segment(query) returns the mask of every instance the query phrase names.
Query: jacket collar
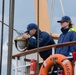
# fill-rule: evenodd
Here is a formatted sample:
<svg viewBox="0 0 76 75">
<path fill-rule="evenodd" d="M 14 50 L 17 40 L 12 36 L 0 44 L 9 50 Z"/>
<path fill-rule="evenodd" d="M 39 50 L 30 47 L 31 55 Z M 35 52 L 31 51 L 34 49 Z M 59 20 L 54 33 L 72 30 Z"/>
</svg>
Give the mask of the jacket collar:
<svg viewBox="0 0 76 75">
<path fill-rule="evenodd" d="M 38 31 L 36 31 L 35 35 L 33 36 L 37 38 L 38 37 L 37 33 L 38 35 Z M 41 34 L 41 30 L 39 28 L 39 36 Z"/>
<path fill-rule="evenodd" d="M 65 30 L 65 28 L 61 28 L 61 30 L 63 34 L 67 33 L 70 28 L 66 28 Z"/>
</svg>

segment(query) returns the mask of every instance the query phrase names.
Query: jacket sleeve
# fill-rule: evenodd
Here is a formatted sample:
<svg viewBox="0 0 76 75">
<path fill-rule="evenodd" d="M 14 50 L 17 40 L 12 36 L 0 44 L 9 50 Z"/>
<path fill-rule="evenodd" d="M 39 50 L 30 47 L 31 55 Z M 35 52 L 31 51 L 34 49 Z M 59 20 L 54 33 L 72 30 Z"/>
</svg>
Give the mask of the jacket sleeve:
<svg viewBox="0 0 76 75">
<path fill-rule="evenodd" d="M 71 41 L 76 41 L 76 32 L 73 32 L 72 36 L 71 37 Z M 75 52 L 76 50 L 76 45 L 74 45 L 70 46 L 70 48 L 71 52 Z"/>
<path fill-rule="evenodd" d="M 39 46 L 45 46 L 49 43 L 49 39 L 54 45 L 55 43 L 51 37 L 51 41 L 47 35 L 42 35 L 41 37 L 40 35 L 39 42 Z M 37 39 L 35 39 L 31 37 L 30 36 L 29 41 L 31 45 L 31 46 L 36 47 L 37 47 Z M 48 40 L 48 41 L 47 42 L 47 40 Z"/>
<path fill-rule="evenodd" d="M 31 46 L 36 47 L 37 47 L 37 40 L 31 37 L 30 36 L 29 41 Z"/>
</svg>

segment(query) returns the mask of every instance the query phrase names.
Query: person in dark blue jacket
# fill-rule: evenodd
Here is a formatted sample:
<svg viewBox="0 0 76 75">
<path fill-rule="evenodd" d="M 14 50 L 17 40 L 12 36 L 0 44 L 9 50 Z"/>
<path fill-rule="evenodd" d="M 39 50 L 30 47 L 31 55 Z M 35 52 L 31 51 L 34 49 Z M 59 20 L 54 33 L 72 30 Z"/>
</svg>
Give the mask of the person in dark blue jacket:
<svg viewBox="0 0 76 75">
<path fill-rule="evenodd" d="M 71 41 L 76 41 L 76 31 L 75 33 L 74 28 L 72 28 L 73 25 L 69 16 L 63 16 L 61 20 L 60 21 L 56 21 L 61 24 L 61 29 L 62 33 L 59 38 L 58 41 L 58 43 L 70 42 Z M 68 46 L 57 48 L 56 51 L 57 54 L 62 54 L 66 56 L 68 56 L 72 55 L 72 53 L 76 51 L 76 45 L 72 46 Z"/>
<path fill-rule="evenodd" d="M 30 36 L 26 35 L 28 34 L 23 34 L 22 37 L 29 40 L 30 44 L 33 48 L 37 48 L 37 39 L 38 35 L 37 37 L 38 30 L 39 30 L 39 47 L 50 45 L 55 44 L 55 43 L 52 37 L 46 32 L 44 32 L 39 29 L 38 28 L 38 26 L 36 24 L 32 23 L 27 26 L 27 31 L 25 32 L 28 32 Z M 52 53 L 52 50 L 48 50 L 40 52 L 39 53 L 40 55 L 43 59 L 44 60 L 49 57 Z"/>
</svg>

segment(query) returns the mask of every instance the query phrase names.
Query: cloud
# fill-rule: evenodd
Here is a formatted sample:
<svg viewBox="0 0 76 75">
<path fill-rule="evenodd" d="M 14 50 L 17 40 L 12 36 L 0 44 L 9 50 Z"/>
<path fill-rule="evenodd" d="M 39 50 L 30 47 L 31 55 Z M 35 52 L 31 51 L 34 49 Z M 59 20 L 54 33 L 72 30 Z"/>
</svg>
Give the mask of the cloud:
<svg viewBox="0 0 76 75">
<path fill-rule="evenodd" d="M 7 41 L 3 44 L 3 60 L 2 58 L 3 62 L 2 60 L 2 65 L 6 65 L 7 61 L 7 51 L 8 53 Z"/>
<path fill-rule="evenodd" d="M 16 0 L 16 4 L 15 8 L 16 6 L 15 10 L 16 8 L 15 13 L 15 18 L 14 22 L 15 20 L 15 25 L 14 25 L 16 29 L 20 30 L 24 30 L 25 32 L 26 25 L 31 22 L 35 22 L 35 17 L 34 2 L 31 0 L 29 3 L 29 0 L 25 0 L 24 2 L 18 1 Z M 55 8 L 54 13 L 54 15 L 51 27 L 51 32 L 54 33 L 61 33 L 60 28 L 60 26 L 57 22 L 57 20 L 61 19 L 62 14 L 60 5 L 58 0 L 56 0 Z M 76 14 L 74 13 L 76 13 L 75 9 L 76 5 L 75 2 L 76 4 L 76 0 L 71 1 L 73 0 L 63 0 L 63 4 L 65 12 L 65 14 L 70 16 L 71 17 L 73 22 L 76 28 L 76 16 L 75 18 Z M 7 55 L 8 49 L 7 44 L 8 38 L 7 40 L 8 36 L 8 29 L 5 25 L 4 32 L 4 37 L 3 52 L 3 64 L 2 62 L 3 69 L 2 73 L 4 73 L 1 75 L 5 75 L 6 74 L 7 60 Z M 6 1 L 8 4 L 6 4 L 6 10 L 5 17 L 5 21 L 4 22 L 8 24 L 9 24 L 9 15 L 7 14 L 8 12 L 8 6 L 7 5 L 9 5 L 9 1 L 9 0 Z M 13 67 L 15 65 L 15 61 L 13 59 L 12 63 Z M 14 46 L 13 50 L 15 54 L 17 50 L 16 50 Z M 1 11 L 0 14 L 0 21 L 1 19 L 2 15 L 1 17 Z M 0 24 L 0 31 L 1 29 L 1 22 Z M 1 38 L 1 33 L 0 35 L 0 40 Z M 16 35 L 15 33 L 14 38 Z M 24 9 L 19 9 L 22 8 Z M 67 4 L 68 2 L 68 6 Z M 49 8 L 50 10 L 50 7 Z M 30 10 L 27 10 L 28 9 Z M 30 56 L 29 57 L 30 59 Z"/>
<path fill-rule="evenodd" d="M 3 52 L 2 65 L 2 75 L 6 75 L 5 74 L 7 71 L 7 63 L 8 51 L 8 44 L 7 46 L 8 41 L 7 38 L 3 45 Z M 12 69 L 15 65 L 15 62 L 16 61 L 12 60 Z M 14 74 L 13 68 L 12 70 L 12 75 Z"/>
<path fill-rule="evenodd" d="M 3 49 L 2 62 L 2 75 L 5 75 L 7 72 L 7 53 L 8 49 L 7 45 L 7 41 L 6 40 L 3 44 Z"/>
<path fill-rule="evenodd" d="M 7 44 L 7 40 L 6 40 L 8 36 L 7 33 L 8 32 L 6 27 L 4 27 L 4 31 L 3 38 L 3 56 L 2 61 L 2 65 L 5 65 L 7 62 L 7 53 L 8 49 Z M 8 19 L 6 15 L 5 18 L 4 22 L 8 24 Z M 0 31 L 1 29 L 2 25 L 1 27 L 2 23 L 0 23 Z M 1 13 L 0 15 L 0 22 L 1 20 Z M 0 40 L 1 38 L 1 32 L 0 34 Z M 1 42 L 0 45 L 1 47 Z M 6 37 L 6 38 L 5 39 L 5 37 Z"/>
<path fill-rule="evenodd" d="M 7 58 L 8 54 L 7 56 L 8 52 L 8 45 L 7 47 L 8 39 L 8 27 L 4 26 L 4 30 L 3 39 L 3 48 L 2 53 L 3 51 L 2 58 L 2 75 L 5 75 L 7 72 Z M 9 21 L 9 20 L 7 15 L 5 15 L 5 20 L 4 21 L 7 25 Z M 15 64 L 15 63 L 13 60 L 12 64 L 12 68 Z M 0 29 L 1 31 L 1 26 L 2 24 L 0 22 Z M 0 21 L 1 19 L 1 13 L 0 15 Z M 0 40 L 1 38 L 1 32 L 0 34 Z M 1 43 L 0 41 L 0 45 L 1 47 Z"/>
</svg>

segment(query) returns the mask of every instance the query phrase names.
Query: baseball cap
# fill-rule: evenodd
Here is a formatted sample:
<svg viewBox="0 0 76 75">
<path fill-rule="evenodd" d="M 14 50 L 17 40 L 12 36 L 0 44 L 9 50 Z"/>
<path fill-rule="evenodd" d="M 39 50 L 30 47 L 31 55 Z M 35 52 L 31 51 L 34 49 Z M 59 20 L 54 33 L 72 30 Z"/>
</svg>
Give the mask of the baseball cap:
<svg viewBox="0 0 76 75">
<path fill-rule="evenodd" d="M 38 27 L 35 23 L 31 23 L 29 24 L 28 24 L 27 28 L 27 32 L 28 32 L 33 29 L 38 29 Z"/>
<path fill-rule="evenodd" d="M 71 21 L 70 17 L 68 16 L 63 16 L 61 20 L 57 21 L 58 23 L 67 22 Z"/>
</svg>

